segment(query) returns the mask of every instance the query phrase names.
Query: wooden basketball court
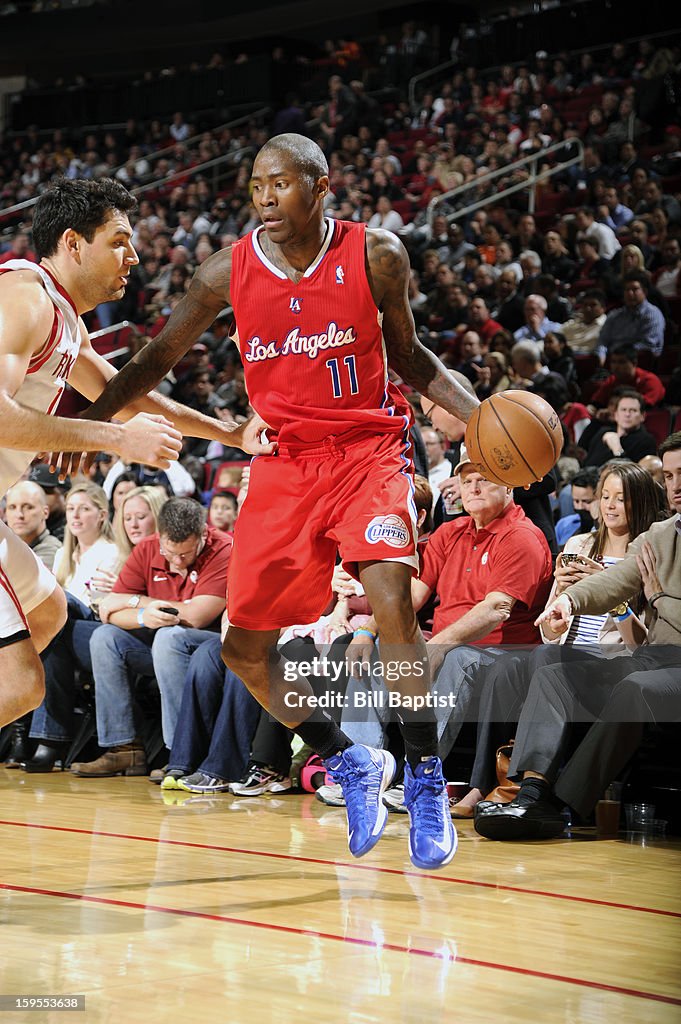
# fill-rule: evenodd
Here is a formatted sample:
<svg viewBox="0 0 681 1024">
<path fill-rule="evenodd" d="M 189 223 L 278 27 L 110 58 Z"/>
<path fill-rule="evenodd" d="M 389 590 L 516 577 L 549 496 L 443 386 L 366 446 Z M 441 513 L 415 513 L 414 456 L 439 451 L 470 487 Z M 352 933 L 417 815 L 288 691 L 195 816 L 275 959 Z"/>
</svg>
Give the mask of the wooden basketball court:
<svg viewBox="0 0 681 1024">
<path fill-rule="evenodd" d="M 459 823 L 459 851 L 443 873 L 423 873 L 411 867 L 407 851 L 407 816 L 391 815 L 381 842 L 364 860 L 354 862 L 347 852 L 344 810 L 324 807 L 309 794 L 253 799 L 166 793 L 144 779 L 85 780 L 58 773 L 36 776 L 0 768 L 0 842 L 2 846 L 0 1000 L 9 996 L 85 996 L 85 1011 L 18 1011 L 6 1014 L 8 1022 L 56 1022 L 254 1024 L 301 1022 L 483 1022 L 563 1024 L 681 1021 L 681 901 L 679 840 L 599 841 L 586 831 L 571 840 L 516 844 L 491 843 L 477 837 L 469 821 Z"/>
</svg>

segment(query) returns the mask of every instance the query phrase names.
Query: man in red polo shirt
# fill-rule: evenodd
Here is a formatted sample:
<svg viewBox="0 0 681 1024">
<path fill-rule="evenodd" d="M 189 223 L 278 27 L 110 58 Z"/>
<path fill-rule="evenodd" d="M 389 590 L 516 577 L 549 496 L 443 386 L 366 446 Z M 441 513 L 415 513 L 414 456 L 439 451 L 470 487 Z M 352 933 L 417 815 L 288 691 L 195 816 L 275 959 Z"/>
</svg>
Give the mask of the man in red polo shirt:
<svg viewBox="0 0 681 1024">
<path fill-rule="evenodd" d="M 190 498 L 171 498 L 160 510 L 157 534 L 142 540 L 128 557 L 110 595 L 98 606 L 103 625 L 94 632 L 91 642 L 92 665 L 95 682 L 98 741 L 107 751 L 92 763 L 73 763 L 71 771 L 81 777 L 106 777 L 114 775 L 142 775 L 147 773 L 146 757 L 133 714 L 133 685 L 137 675 L 155 676 L 160 688 L 164 742 L 170 749 L 182 696 L 187 665 L 194 650 L 218 630 L 226 598 L 226 576 L 233 538 L 206 526 L 206 509 Z"/>
<path fill-rule="evenodd" d="M 623 387 L 635 389 L 643 398 L 647 407 L 653 408 L 663 401 L 665 396 L 665 387 L 662 381 L 654 372 L 641 369 L 638 365 L 638 357 L 635 346 L 623 343 L 611 349 L 608 361 L 611 375 L 602 382 L 592 395 L 589 410 L 595 413 L 598 419 L 606 419 L 608 403 L 615 389 Z"/>
<path fill-rule="evenodd" d="M 468 515 L 444 524 L 429 539 L 419 579 L 412 581 L 412 596 L 416 610 L 435 592 L 440 599 L 434 615 L 432 637 L 428 642 L 431 670 L 436 679 L 433 688 L 441 757 L 448 756 L 474 699 L 481 671 L 502 653 L 501 645 L 534 645 L 541 640 L 534 622 L 545 606 L 553 575 L 552 557 L 545 536 L 514 501 L 511 489 L 487 481 L 462 448 L 461 458 L 454 472 L 460 476 L 462 504 Z"/>
</svg>

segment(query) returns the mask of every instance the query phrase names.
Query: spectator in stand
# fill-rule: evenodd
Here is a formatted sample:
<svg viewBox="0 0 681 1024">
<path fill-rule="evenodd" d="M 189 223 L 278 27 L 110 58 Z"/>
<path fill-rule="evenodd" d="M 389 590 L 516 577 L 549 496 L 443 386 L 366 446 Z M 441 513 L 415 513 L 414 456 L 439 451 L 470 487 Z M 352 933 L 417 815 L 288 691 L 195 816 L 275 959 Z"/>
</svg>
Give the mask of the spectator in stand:
<svg viewBox="0 0 681 1024">
<path fill-rule="evenodd" d="M 604 292 L 597 289 L 588 289 L 578 301 L 575 315 L 561 325 L 561 332 L 575 355 L 593 354 L 598 348 L 601 329 L 606 319 L 606 300 Z"/>
<path fill-rule="evenodd" d="M 470 301 L 468 308 L 468 323 L 471 329 L 477 333 L 485 351 L 489 348 L 489 344 L 496 333 L 502 329 L 502 325 L 491 317 L 490 311 L 486 299 L 480 295 L 476 295 Z"/>
<path fill-rule="evenodd" d="M 681 224 L 681 204 L 674 196 L 663 193 L 660 182 L 654 179 L 649 179 L 643 187 L 643 201 L 638 202 L 634 210 L 637 217 L 649 215 L 659 206 L 664 210 L 669 221 L 676 224 Z"/>
<path fill-rule="evenodd" d="M 638 271 L 630 271 L 623 276 L 624 289 L 623 294 L 624 306 L 613 310 L 607 315 L 606 321 L 602 328 L 599 343 L 600 349 L 605 352 L 622 343 L 632 344 L 636 349 L 648 348 L 655 357 L 660 355 L 664 346 L 665 319 L 661 311 L 648 301 L 649 281 L 647 273 Z"/>
<path fill-rule="evenodd" d="M 513 269 L 508 268 L 501 271 L 495 286 L 496 296 L 496 301 L 489 306 L 492 317 L 507 331 L 513 333 L 524 325 L 525 321 L 524 304 L 524 297 L 518 289 L 518 279 Z"/>
<path fill-rule="evenodd" d="M 522 279 L 522 269 L 519 262 L 513 258 L 513 251 L 510 242 L 503 238 L 496 246 L 496 250 L 495 267 L 498 272 L 496 282 L 501 273 L 506 270 L 511 270 L 514 274 L 518 284 Z"/>
<path fill-rule="evenodd" d="M 134 718 L 132 688 L 137 673 L 156 677 L 161 694 L 163 735 L 167 748 L 171 747 L 184 686 L 187 665 L 192 652 L 217 628 L 225 606 L 225 577 L 232 545 L 231 538 L 206 526 L 205 511 L 194 499 L 172 498 L 164 504 L 159 515 L 158 532 L 139 542 L 125 563 L 110 595 L 100 605 L 101 627 L 94 633 L 91 643 L 92 670 L 95 680 L 98 739 L 106 753 L 91 763 L 73 763 L 71 772 L 86 777 L 147 774 L 146 758 Z"/>
<path fill-rule="evenodd" d="M 575 261 L 571 259 L 567 248 L 559 232 L 551 229 L 544 234 L 544 255 L 542 261 L 542 270 L 544 274 L 548 274 L 553 276 L 558 286 L 568 286 L 573 280 L 576 273 L 576 266 Z"/>
<path fill-rule="evenodd" d="M 622 233 L 622 229 L 626 228 L 634 218 L 634 212 L 620 201 L 617 189 L 615 185 L 609 185 L 605 188 L 604 195 L 604 203 L 599 208 L 599 214 L 601 221 L 618 234 Z"/>
<path fill-rule="evenodd" d="M 526 213 L 519 216 L 514 236 L 512 239 L 515 253 L 519 254 L 527 249 L 539 253 L 540 259 L 543 254 L 543 241 L 537 230 L 535 218 L 532 214 Z"/>
<path fill-rule="evenodd" d="M 621 249 L 621 244 L 612 229 L 605 224 L 596 221 L 593 208 L 583 206 L 578 208 L 575 214 L 575 223 L 578 229 L 577 240 L 584 238 L 595 239 L 599 257 L 609 261 Z"/>
<path fill-rule="evenodd" d="M 646 455 L 657 454 L 657 444 L 655 439 L 643 426 L 645 415 L 645 404 L 640 394 L 632 389 L 622 389 L 618 397 L 614 413 L 615 430 L 606 425 L 593 436 L 582 465 L 600 467 L 610 460 L 622 458 L 637 462 Z"/>
<path fill-rule="evenodd" d="M 645 269 L 650 269 L 657 255 L 657 250 L 650 244 L 649 239 L 650 232 L 648 222 L 641 218 L 636 218 L 628 225 L 628 233 L 631 239 L 631 244 L 636 245 L 643 255 Z"/>
<path fill-rule="evenodd" d="M 580 391 L 576 368 L 573 353 L 562 331 L 549 331 L 544 340 L 544 357 L 549 371 L 560 375 L 565 382 L 569 394 L 572 399 L 579 397 Z"/>
<path fill-rule="evenodd" d="M 507 390 L 512 386 L 507 371 L 507 362 L 506 357 L 503 353 L 496 351 L 490 351 L 484 355 L 482 365 L 479 369 L 478 379 L 474 384 L 475 393 L 482 400 L 493 394 Z"/>
<path fill-rule="evenodd" d="M 56 554 L 62 546 L 62 542 L 49 532 L 47 525 L 49 510 L 45 493 L 39 484 L 28 480 L 20 481 L 7 491 L 5 506 L 5 521 L 10 529 L 27 544 L 48 568 L 52 570 Z"/>
<path fill-rule="evenodd" d="M 607 278 L 610 271 L 610 264 L 606 260 L 599 257 L 596 238 L 582 237 L 576 240 L 577 259 L 576 274 L 570 290 L 571 294 L 578 294 L 582 291 L 595 288 L 604 289 Z"/>
<path fill-rule="evenodd" d="M 665 385 L 654 372 L 641 369 L 638 365 L 638 355 L 635 347 L 626 343 L 622 343 L 612 348 L 608 360 L 610 376 L 600 384 L 591 397 L 590 405 L 594 411 L 606 408 L 615 389 L 624 387 L 637 391 L 644 400 L 647 408 L 655 407 L 663 402 L 665 393 Z"/>
<path fill-rule="evenodd" d="M 558 283 L 552 274 L 544 272 L 537 279 L 533 290 L 538 294 L 543 296 L 547 302 L 547 315 L 549 319 L 562 325 L 573 314 L 572 305 L 569 299 L 559 294 Z"/>
<path fill-rule="evenodd" d="M 224 533 L 233 533 L 235 524 L 238 514 L 238 505 L 236 495 L 228 491 L 223 492 L 217 491 L 211 495 L 208 511 L 208 522 L 210 526 Z"/>
<path fill-rule="evenodd" d="M 404 222 L 402 217 L 397 211 L 393 209 L 391 201 L 387 196 L 383 195 L 378 197 L 376 204 L 376 211 L 367 224 L 369 228 L 382 228 L 398 235 L 404 227 Z"/>
<path fill-rule="evenodd" d="M 529 389 L 540 381 L 542 377 L 549 372 L 547 367 L 542 363 L 540 345 L 535 341 L 527 339 L 516 342 L 511 349 L 511 363 L 513 370 L 513 387 L 524 389 Z"/>
<path fill-rule="evenodd" d="M 462 334 L 459 344 L 459 351 L 462 361 L 454 368 L 464 376 L 474 385 L 479 378 L 479 371 L 483 364 L 483 353 L 480 335 L 474 330 L 467 330 Z M 484 348 L 487 349 L 487 343 Z"/>
<path fill-rule="evenodd" d="M 526 298 L 524 304 L 524 314 L 525 320 L 524 325 L 514 332 L 514 340 L 521 341 L 528 339 L 540 343 L 540 351 L 543 346 L 543 340 L 549 331 L 560 331 L 560 323 L 553 321 L 547 316 L 548 303 L 544 296 L 539 294 L 529 294 Z"/>
<path fill-rule="evenodd" d="M 533 250 L 528 249 L 521 251 L 519 257 L 519 261 L 523 277 L 520 283 L 521 290 L 526 296 L 536 291 L 536 283 L 542 271 L 542 261 L 539 253 Z"/>
<path fill-rule="evenodd" d="M 11 260 L 22 259 L 37 263 L 35 254 L 30 247 L 29 233 L 19 230 L 12 240 L 10 248 L 0 255 L 0 265 L 1 265 Z"/>
<path fill-rule="evenodd" d="M 663 245 L 661 253 L 661 262 L 657 270 L 652 274 L 652 283 L 665 298 L 681 299 L 681 246 L 678 238 L 668 237 Z"/>
</svg>

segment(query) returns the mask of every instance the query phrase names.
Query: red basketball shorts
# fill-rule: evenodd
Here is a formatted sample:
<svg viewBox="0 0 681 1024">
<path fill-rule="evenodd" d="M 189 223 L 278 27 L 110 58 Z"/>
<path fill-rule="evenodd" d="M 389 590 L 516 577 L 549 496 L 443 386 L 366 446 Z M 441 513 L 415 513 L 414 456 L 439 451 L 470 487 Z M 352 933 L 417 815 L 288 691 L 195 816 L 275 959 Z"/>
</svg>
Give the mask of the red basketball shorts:
<svg viewBox="0 0 681 1024">
<path fill-rule="evenodd" d="M 338 550 L 348 573 L 358 576 L 358 563 L 377 560 L 405 562 L 417 573 L 416 518 L 410 443 L 401 435 L 366 436 L 347 445 L 326 445 L 294 454 L 281 451 L 275 456 L 258 456 L 252 463 L 247 496 L 238 517 L 228 575 L 227 611 L 231 625 L 252 630 L 272 630 L 317 621 L 331 600 L 330 583 Z"/>
</svg>

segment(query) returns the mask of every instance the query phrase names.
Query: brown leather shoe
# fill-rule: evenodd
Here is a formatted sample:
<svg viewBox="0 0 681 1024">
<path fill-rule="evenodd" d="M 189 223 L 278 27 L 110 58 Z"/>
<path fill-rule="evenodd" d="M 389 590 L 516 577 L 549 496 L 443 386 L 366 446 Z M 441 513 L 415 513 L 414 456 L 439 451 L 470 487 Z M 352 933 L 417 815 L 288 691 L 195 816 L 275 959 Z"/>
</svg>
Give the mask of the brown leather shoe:
<svg viewBox="0 0 681 1024">
<path fill-rule="evenodd" d="M 146 775 L 148 771 L 143 745 L 136 741 L 132 743 L 109 748 L 105 753 L 93 762 L 85 763 L 76 762 L 71 765 L 70 772 L 80 777 L 109 777 L 122 775 L 127 776 L 139 776 Z"/>
</svg>

